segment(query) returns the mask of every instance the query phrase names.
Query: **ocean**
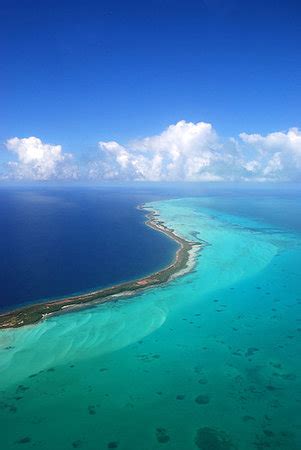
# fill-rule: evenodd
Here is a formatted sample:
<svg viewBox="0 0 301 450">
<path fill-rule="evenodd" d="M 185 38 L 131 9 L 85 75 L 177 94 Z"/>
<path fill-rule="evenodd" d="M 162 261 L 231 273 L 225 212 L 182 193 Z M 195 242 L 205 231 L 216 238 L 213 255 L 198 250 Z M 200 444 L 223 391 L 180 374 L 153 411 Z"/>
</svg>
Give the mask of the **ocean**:
<svg viewBox="0 0 301 450">
<path fill-rule="evenodd" d="M 141 277 L 153 272 L 167 265 L 172 259 L 177 246 L 174 242 L 144 225 L 145 214 L 137 209 L 137 205 L 146 201 L 151 196 L 125 188 L 58 188 L 48 187 L 28 187 L 0 188 L 0 278 L 1 288 L 0 309 L 7 310 L 19 305 L 85 292 Z"/>
<path fill-rule="evenodd" d="M 123 214 L 137 202 L 146 201 L 149 208 L 158 211 L 165 224 L 184 237 L 204 244 L 191 272 L 166 284 L 122 300 L 50 318 L 36 325 L 0 331 L 0 402 L 1 448 L 8 450 L 19 448 L 58 449 L 95 449 L 148 450 L 156 449 L 191 450 L 236 450 L 266 449 L 296 450 L 301 448 L 300 425 L 301 387 L 300 383 L 301 289 L 301 195 L 298 187 L 201 187 L 182 188 L 146 189 L 143 194 L 133 189 Z M 157 266 L 171 259 L 174 251 L 169 240 L 163 236 L 157 244 Z M 132 259 L 132 248 L 141 244 L 138 237 L 128 241 L 126 253 Z M 119 202 L 123 191 L 118 188 L 108 203 Z M 146 239 L 152 248 L 156 233 L 148 229 Z M 143 218 L 133 209 L 136 223 L 143 228 Z M 120 222 L 119 239 L 125 233 L 126 221 Z M 118 244 L 110 257 L 119 260 Z M 121 279 L 128 277 L 121 270 L 115 277 Z M 85 223 L 92 222 L 87 207 Z M 94 277 L 91 284 L 106 283 Z M 101 215 L 95 228 L 102 229 Z M 108 260 L 103 259 L 100 268 L 104 270 Z M 45 296 L 55 295 L 46 288 Z M 70 287 L 69 282 L 64 284 L 65 293 Z M 95 201 L 91 217 L 95 220 Z M 83 192 L 88 203 L 89 192 Z M 62 222 L 62 229 L 71 225 Z M 88 289 L 83 283 L 78 289 Z"/>
</svg>

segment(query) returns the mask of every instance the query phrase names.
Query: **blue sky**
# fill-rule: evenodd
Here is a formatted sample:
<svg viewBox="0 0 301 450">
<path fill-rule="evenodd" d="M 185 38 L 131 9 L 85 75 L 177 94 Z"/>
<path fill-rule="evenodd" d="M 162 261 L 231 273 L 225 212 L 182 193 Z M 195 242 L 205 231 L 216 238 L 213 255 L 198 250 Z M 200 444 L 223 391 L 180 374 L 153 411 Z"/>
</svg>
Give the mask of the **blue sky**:
<svg viewBox="0 0 301 450">
<path fill-rule="evenodd" d="M 204 151 L 224 149 L 219 165 L 223 164 L 225 152 L 238 162 L 237 151 L 243 152 L 243 164 L 252 167 L 252 177 L 260 179 L 270 178 L 263 173 L 270 161 L 279 151 L 279 142 L 270 150 L 276 132 L 283 132 L 280 140 L 290 150 L 288 165 L 282 153 L 277 178 L 299 179 L 299 136 L 301 100 L 301 4 L 296 1 L 180 1 L 156 0 L 147 2 L 123 1 L 60 1 L 0 0 L 1 84 L 1 125 L 0 129 L 2 178 L 12 177 L 40 179 L 59 176 L 85 177 L 95 165 L 95 178 L 146 178 L 148 163 L 153 168 L 158 151 L 145 145 L 145 138 L 159 136 L 180 121 L 193 124 L 192 133 L 201 131 L 198 123 L 209 123 L 217 137 L 211 139 L 206 149 L 202 136 L 194 145 L 192 163 L 191 146 L 180 156 L 193 165 L 198 164 L 204 179 L 243 177 L 247 174 L 225 174 L 207 159 L 204 163 Z M 153 179 L 189 179 L 186 173 L 172 172 L 167 166 L 174 163 L 175 155 L 166 154 L 170 142 L 160 146 L 161 168 L 152 169 Z M 116 142 L 125 150 L 103 147 L 99 142 Z M 53 157 L 51 148 L 38 145 L 62 146 L 58 157 Z M 241 139 L 241 133 L 251 136 L 260 135 L 262 139 Z M 259 159 L 262 167 L 256 171 L 250 163 Z M 30 137 L 40 139 L 40 144 L 22 140 Z M 146 153 L 148 157 L 142 163 L 136 160 Z M 5 143 L 12 138 L 20 139 L 12 145 Z M 185 134 L 189 128 L 179 126 L 175 131 L 183 130 Z M 288 135 L 289 128 L 295 129 L 294 135 Z M 194 172 L 192 179 L 203 179 Z M 179 138 L 173 145 L 181 146 Z M 124 152 L 131 154 L 127 160 Z"/>
</svg>

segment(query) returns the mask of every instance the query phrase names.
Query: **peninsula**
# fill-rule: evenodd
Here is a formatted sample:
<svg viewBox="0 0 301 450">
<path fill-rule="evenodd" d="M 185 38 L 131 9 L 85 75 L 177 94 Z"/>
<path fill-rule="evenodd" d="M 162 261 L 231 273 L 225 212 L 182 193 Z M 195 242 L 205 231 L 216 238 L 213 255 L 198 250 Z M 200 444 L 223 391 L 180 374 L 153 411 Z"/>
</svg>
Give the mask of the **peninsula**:
<svg viewBox="0 0 301 450">
<path fill-rule="evenodd" d="M 173 229 L 169 228 L 160 220 L 156 211 L 151 211 L 146 216 L 146 225 L 158 231 L 163 233 L 178 243 L 179 247 L 171 264 L 157 272 L 140 279 L 115 285 L 111 287 L 101 289 L 79 295 L 26 305 L 10 312 L 0 313 L 0 329 L 11 328 L 15 328 L 36 323 L 52 315 L 66 312 L 80 307 L 103 303 L 130 296 L 148 288 L 162 284 L 189 271 L 192 265 L 196 251 L 202 247 L 202 243 L 193 241 L 189 241 L 177 235 Z M 143 205 L 137 208 L 144 210 L 148 208 Z"/>
</svg>

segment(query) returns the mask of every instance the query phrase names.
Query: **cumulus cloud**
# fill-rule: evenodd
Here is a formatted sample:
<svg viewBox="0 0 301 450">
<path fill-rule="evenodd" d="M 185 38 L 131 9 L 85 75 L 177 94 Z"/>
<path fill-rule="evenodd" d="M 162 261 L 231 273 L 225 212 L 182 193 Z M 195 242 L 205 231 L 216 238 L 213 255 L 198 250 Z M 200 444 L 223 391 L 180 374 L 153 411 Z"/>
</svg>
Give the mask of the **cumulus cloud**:
<svg viewBox="0 0 301 450">
<path fill-rule="evenodd" d="M 238 138 L 223 139 L 219 137 L 211 124 L 203 122 L 193 123 L 182 120 L 175 124 L 170 126 L 160 134 L 131 142 L 125 146 L 113 141 L 105 142 L 99 141 L 99 159 L 92 162 L 88 175 L 93 178 L 128 180 L 172 181 L 261 181 L 294 180 L 300 178 L 301 160 L 301 133 L 297 128 L 293 128 L 286 132 L 277 132 L 266 135 L 241 133 Z"/>
<path fill-rule="evenodd" d="M 20 179 L 41 180 L 72 178 L 77 177 L 77 171 L 75 166 L 72 161 L 72 154 L 63 152 L 61 145 L 53 145 L 42 142 L 39 138 L 35 137 L 21 138 L 15 137 L 8 140 L 5 145 L 7 149 L 16 154 L 18 160 L 8 162 L 8 170 L 7 177 L 10 178 Z"/>
<path fill-rule="evenodd" d="M 102 177 L 107 179 L 166 181 L 216 181 L 231 177 L 230 171 L 226 175 L 226 167 L 230 168 L 233 164 L 233 148 L 231 154 L 222 144 L 211 124 L 202 122 L 194 123 L 182 121 L 170 126 L 160 134 L 131 142 L 128 146 L 123 146 L 114 141 L 107 142 L 99 141 L 99 147 L 100 153 L 98 162 L 93 162 L 90 172 L 91 177 Z"/>
<path fill-rule="evenodd" d="M 37 137 L 9 139 L 6 143 L 7 149 L 16 154 L 17 160 L 10 161 L 7 178 L 42 180 L 79 178 L 83 179 L 133 181 L 138 180 L 161 181 L 266 181 L 301 180 L 301 131 L 297 128 L 292 128 L 287 131 L 274 132 L 266 135 L 241 133 L 238 137 L 224 139 L 219 136 L 211 124 L 203 122 L 193 123 L 182 120 L 164 129 L 160 134 L 133 141 L 125 145 L 112 141 L 99 141 L 97 155 L 84 164 L 75 165 L 72 154 L 64 152 L 61 146 L 44 143 Z"/>
<path fill-rule="evenodd" d="M 301 178 L 301 131 L 297 128 L 291 128 L 286 132 L 274 132 L 266 135 L 241 133 L 239 136 L 242 142 L 246 144 L 257 152 L 257 172 L 261 172 L 261 175 L 269 179 L 276 179 L 296 180 Z"/>
</svg>

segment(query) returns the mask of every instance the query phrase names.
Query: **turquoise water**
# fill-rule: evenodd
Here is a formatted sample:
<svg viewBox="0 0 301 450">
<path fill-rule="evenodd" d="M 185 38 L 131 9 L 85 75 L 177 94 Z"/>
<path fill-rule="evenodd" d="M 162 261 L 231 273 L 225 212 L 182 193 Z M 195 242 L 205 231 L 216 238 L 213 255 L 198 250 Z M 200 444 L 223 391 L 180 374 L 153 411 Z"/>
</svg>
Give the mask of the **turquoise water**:
<svg viewBox="0 0 301 450">
<path fill-rule="evenodd" d="M 34 326 L 1 332 L 0 368 L 1 390 L 0 399 L 1 447 L 8 450 L 17 448 L 60 449 L 99 449 L 114 448 L 130 450 L 170 449 L 189 450 L 271 449 L 294 450 L 301 449 L 300 430 L 300 361 L 301 239 L 298 229 L 292 225 L 294 221 L 262 218 L 249 199 L 232 200 L 215 197 L 170 200 L 150 203 L 149 207 L 159 211 L 164 222 L 186 238 L 205 242 L 206 246 L 198 256 L 192 272 L 161 287 L 150 290 L 132 298 L 52 318 Z M 286 215 L 292 217 L 299 211 L 291 200 L 282 199 Z M 267 210 L 274 212 L 279 210 L 278 199 L 266 198 Z M 237 215 L 237 201 L 245 206 L 247 200 L 250 205 Z"/>
</svg>

